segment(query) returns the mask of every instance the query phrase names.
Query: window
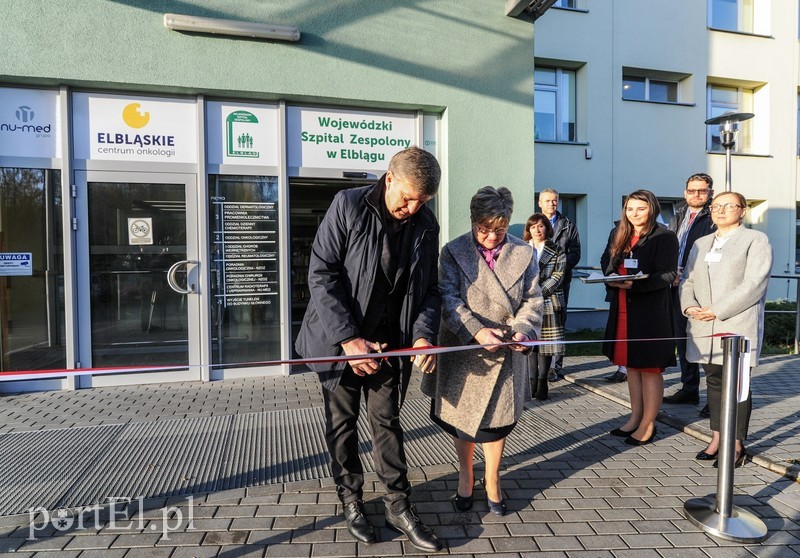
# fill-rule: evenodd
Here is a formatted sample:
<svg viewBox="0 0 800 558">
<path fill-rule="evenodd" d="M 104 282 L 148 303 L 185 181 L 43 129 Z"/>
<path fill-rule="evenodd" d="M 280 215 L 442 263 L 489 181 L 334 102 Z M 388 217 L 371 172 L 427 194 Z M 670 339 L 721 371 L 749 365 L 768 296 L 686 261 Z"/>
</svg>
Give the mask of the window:
<svg viewBox="0 0 800 558">
<path fill-rule="evenodd" d="M 681 200 L 676 200 L 673 198 L 659 198 L 658 199 L 661 211 L 657 221 L 665 225 L 669 225 L 676 212 L 676 207 Z"/>
<path fill-rule="evenodd" d="M 556 7 L 569 8 L 576 9 L 577 7 L 577 0 L 557 0 L 553 6 Z"/>
<path fill-rule="evenodd" d="M 674 103 L 678 102 L 679 98 L 679 89 L 677 81 L 668 81 L 646 77 L 642 77 L 630 75 L 623 75 L 623 99 L 628 100 L 635 100 Z"/>
<path fill-rule="evenodd" d="M 795 273 L 800 273 L 800 203 L 796 203 L 796 254 Z"/>
<path fill-rule="evenodd" d="M 576 141 L 576 90 L 575 83 L 576 71 L 571 69 L 536 67 L 534 79 L 535 83 L 534 110 L 535 114 L 534 125 L 535 140 L 571 142 Z"/>
<path fill-rule="evenodd" d="M 709 84 L 708 89 L 708 99 L 707 118 L 712 118 L 728 112 L 753 112 L 753 106 L 754 90 L 749 88 L 715 85 Z M 733 152 L 744 153 L 751 152 L 753 140 L 753 119 L 739 123 L 739 130 L 736 136 L 736 142 L 733 148 Z M 708 125 L 707 130 L 707 151 L 724 151 L 720 140 L 719 125 Z"/>
<path fill-rule="evenodd" d="M 716 29 L 741 32 L 746 33 L 754 33 L 754 0 L 709 0 L 709 27 Z"/>
</svg>

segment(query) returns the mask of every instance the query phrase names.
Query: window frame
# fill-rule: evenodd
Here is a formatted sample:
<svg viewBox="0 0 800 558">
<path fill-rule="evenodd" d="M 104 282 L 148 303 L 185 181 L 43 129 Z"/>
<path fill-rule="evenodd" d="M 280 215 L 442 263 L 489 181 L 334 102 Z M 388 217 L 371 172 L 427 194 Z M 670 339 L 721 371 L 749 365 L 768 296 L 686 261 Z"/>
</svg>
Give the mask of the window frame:
<svg viewBox="0 0 800 558">
<path fill-rule="evenodd" d="M 652 102 L 656 103 L 673 104 L 681 104 L 681 87 L 680 80 L 670 80 L 659 77 L 643 76 L 635 75 L 628 73 L 623 73 L 622 80 L 622 99 L 628 101 Z M 651 81 L 674 85 L 675 89 L 675 100 L 652 99 L 650 91 Z M 644 79 L 644 98 L 625 97 L 625 82 L 634 80 L 635 79 Z"/>
<path fill-rule="evenodd" d="M 707 27 L 712 30 L 758 36 L 769 37 L 770 20 L 770 12 L 768 8 L 765 10 L 763 6 L 758 5 L 758 0 L 735 0 L 736 6 L 736 22 L 733 28 L 723 26 L 715 25 L 714 18 L 714 7 L 725 0 L 708 0 L 707 5 Z"/>
<path fill-rule="evenodd" d="M 555 71 L 555 85 L 534 83 L 534 115 L 536 114 L 536 94 L 540 92 L 555 93 L 555 134 L 553 139 L 543 139 L 537 138 L 536 120 L 534 116 L 534 139 L 536 141 L 559 143 L 579 143 L 578 136 L 578 117 L 577 86 L 578 70 L 573 68 L 540 64 L 535 66 L 534 72 L 538 69 L 547 69 Z M 565 122 L 564 120 L 564 103 L 573 106 L 573 120 Z M 572 77 L 572 85 L 570 89 L 564 85 L 564 75 L 567 71 Z M 564 137 L 563 128 L 563 123 L 571 124 L 571 137 Z"/>
<path fill-rule="evenodd" d="M 707 83 L 706 118 L 711 118 L 719 114 L 712 114 L 712 108 L 724 109 L 720 114 L 727 112 L 753 112 L 753 106 L 757 89 L 738 85 L 725 85 L 718 83 Z M 740 122 L 735 144 L 730 152 L 740 154 L 752 154 L 755 137 L 754 119 Z M 710 153 L 724 153 L 725 149 L 721 145 L 717 150 L 713 146 L 713 137 L 719 137 L 719 125 L 706 125 L 706 151 Z M 712 101 L 712 92 L 714 88 L 736 89 L 737 103 L 732 103 L 721 101 Z M 748 103 L 745 96 L 749 94 L 750 98 Z M 742 140 L 746 137 L 746 141 Z"/>
</svg>

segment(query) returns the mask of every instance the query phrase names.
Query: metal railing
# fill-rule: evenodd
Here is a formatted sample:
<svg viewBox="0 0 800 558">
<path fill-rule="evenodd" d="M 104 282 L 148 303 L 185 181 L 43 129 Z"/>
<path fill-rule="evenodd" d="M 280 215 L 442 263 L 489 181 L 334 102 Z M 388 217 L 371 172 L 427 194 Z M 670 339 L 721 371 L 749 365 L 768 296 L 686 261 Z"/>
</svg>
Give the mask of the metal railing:
<svg viewBox="0 0 800 558">
<path fill-rule="evenodd" d="M 794 347 L 793 354 L 800 354 L 800 274 L 772 274 L 769 279 L 783 279 L 795 281 L 795 310 L 766 310 L 766 314 L 795 314 Z M 601 271 L 600 266 L 576 266 L 573 271 L 573 280 L 582 277 L 588 276 L 591 271 Z"/>
<path fill-rule="evenodd" d="M 766 313 L 779 314 L 795 314 L 794 350 L 792 354 L 800 354 L 800 275 L 796 274 L 776 274 L 770 276 L 770 279 L 786 279 L 795 281 L 795 310 L 767 310 Z"/>
</svg>

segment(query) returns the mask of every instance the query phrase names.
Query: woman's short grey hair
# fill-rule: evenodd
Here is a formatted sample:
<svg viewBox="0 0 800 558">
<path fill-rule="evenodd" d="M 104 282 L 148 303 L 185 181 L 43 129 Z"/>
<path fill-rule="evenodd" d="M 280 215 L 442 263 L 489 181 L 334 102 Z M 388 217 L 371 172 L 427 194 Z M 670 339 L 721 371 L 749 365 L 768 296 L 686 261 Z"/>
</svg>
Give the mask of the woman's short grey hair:
<svg viewBox="0 0 800 558">
<path fill-rule="evenodd" d="M 484 186 L 478 190 L 476 194 L 472 197 L 470 204 L 470 209 L 471 221 L 476 224 L 485 223 L 489 223 L 497 221 L 510 221 L 514 204 L 511 192 L 506 187 L 495 188 L 491 186 Z"/>
</svg>

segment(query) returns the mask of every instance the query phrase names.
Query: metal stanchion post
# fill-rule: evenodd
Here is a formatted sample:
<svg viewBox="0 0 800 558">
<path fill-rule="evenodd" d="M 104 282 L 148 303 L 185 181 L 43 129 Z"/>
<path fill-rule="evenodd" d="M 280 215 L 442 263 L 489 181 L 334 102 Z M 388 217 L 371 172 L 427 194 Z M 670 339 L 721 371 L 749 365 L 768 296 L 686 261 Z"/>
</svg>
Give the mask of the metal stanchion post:
<svg viewBox="0 0 800 558">
<path fill-rule="evenodd" d="M 762 521 L 750 512 L 733 505 L 734 462 L 735 458 L 737 399 L 740 353 L 749 350 L 749 341 L 741 336 L 735 335 L 722 338 L 722 344 L 724 357 L 723 366 L 720 436 L 720 444 L 718 454 L 718 473 L 716 498 L 712 495 L 702 498 L 689 499 L 684 506 L 684 511 L 688 519 L 704 531 L 719 538 L 741 542 L 760 542 L 767 537 L 767 527 Z"/>
</svg>

